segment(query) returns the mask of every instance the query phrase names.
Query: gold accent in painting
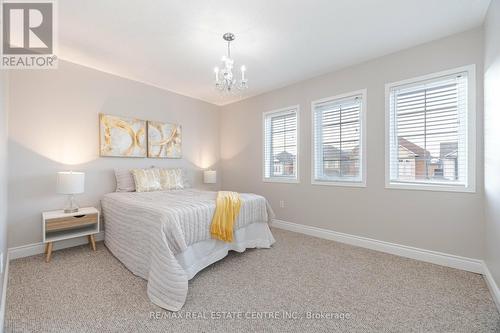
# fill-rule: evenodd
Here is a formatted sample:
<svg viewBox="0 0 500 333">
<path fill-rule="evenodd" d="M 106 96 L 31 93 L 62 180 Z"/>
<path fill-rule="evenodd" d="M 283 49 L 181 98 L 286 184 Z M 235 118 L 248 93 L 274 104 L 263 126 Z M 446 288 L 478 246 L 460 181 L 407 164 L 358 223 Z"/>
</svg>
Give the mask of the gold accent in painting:
<svg viewBox="0 0 500 333">
<path fill-rule="evenodd" d="M 101 114 L 100 115 L 100 156 L 129 157 L 146 157 L 146 151 L 147 147 L 146 142 L 146 121 L 138 119 Z"/>
<path fill-rule="evenodd" d="M 181 126 L 176 124 L 166 123 L 154 121 L 148 121 L 148 157 L 157 158 L 182 158 Z"/>
</svg>

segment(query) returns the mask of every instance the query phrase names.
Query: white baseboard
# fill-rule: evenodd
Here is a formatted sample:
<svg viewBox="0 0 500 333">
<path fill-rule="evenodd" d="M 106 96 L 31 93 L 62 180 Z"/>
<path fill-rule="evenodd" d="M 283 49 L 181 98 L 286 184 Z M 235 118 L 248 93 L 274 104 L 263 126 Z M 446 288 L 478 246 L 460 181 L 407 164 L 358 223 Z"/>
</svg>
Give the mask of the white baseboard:
<svg viewBox="0 0 500 333">
<path fill-rule="evenodd" d="M 279 228 L 316 237 L 335 241 L 378 251 L 413 259 L 440 265 L 463 270 L 481 274 L 485 273 L 484 272 L 483 260 L 469 258 L 428 250 L 363 237 L 353 235 L 320 228 L 293 223 L 275 219 L 272 223 L 273 227 Z"/>
<path fill-rule="evenodd" d="M 488 287 L 491 293 L 496 305 L 499 312 L 500 312 L 500 291 L 499 287 L 496 283 L 491 273 L 486 264 L 485 262 L 484 264 L 484 274 L 483 272 Z"/>
<path fill-rule="evenodd" d="M 4 328 L 5 308 L 6 304 L 7 286 L 8 281 L 9 261 L 9 254 L 7 251 L 4 273 L 3 285 L 1 298 L 0 303 L 0 333 L 4 333 Z"/>
<path fill-rule="evenodd" d="M 11 260 L 30 256 L 44 253 L 45 249 L 45 244 L 41 242 L 39 243 L 30 244 L 22 246 L 9 248 L 8 251 Z M 54 242 L 54 250 L 57 250 L 76 246 L 86 244 L 88 242 L 86 237 L 80 237 L 76 238 Z M 104 240 L 104 231 L 95 234 L 95 240 L 100 241 Z"/>
</svg>

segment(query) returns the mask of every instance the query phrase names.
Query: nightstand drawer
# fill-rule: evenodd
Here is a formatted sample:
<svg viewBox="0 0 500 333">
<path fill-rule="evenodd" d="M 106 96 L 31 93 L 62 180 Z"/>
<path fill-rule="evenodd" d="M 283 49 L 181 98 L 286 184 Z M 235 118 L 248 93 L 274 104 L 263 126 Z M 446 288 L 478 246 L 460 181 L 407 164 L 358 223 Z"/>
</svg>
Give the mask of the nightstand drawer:
<svg viewBox="0 0 500 333">
<path fill-rule="evenodd" d="M 98 223 L 98 214 L 85 214 L 83 215 L 79 215 L 48 219 L 45 220 L 46 225 L 45 227 L 47 232 L 51 232 L 70 229 L 75 228 L 79 228 L 92 225 Z"/>
</svg>

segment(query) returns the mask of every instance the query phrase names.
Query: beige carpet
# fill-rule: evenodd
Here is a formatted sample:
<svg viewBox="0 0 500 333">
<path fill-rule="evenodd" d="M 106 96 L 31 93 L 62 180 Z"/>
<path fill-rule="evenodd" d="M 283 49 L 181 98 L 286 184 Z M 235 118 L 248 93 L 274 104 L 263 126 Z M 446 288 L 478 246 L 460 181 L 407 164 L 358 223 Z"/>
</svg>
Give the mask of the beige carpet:
<svg viewBox="0 0 500 333">
<path fill-rule="evenodd" d="M 98 243 L 98 251 L 93 253 L 85 246 L 54 252 L 52 263 L 45 263 L 41 255 L 11 261 L 6 312 L 6 332 L 325 332 L 338 331 L 361 332 L 500 332 L 500 318 L 482 276 L 320 239 L 274 229 L 277 242 L 271 250 L 250 250 L 242 254 L 232 253 L 225 259 L 207 268 L 190 281 L 188 298 L 184 307 L 176 316 L 151 304 L 146 296 L 146 281 L 133 275 L 112 256 L 102 243 Z M 308 311 L 316 317 L 308 318 Z M 151 318 L 152 312 L 160 318 Z"/>
</svg>

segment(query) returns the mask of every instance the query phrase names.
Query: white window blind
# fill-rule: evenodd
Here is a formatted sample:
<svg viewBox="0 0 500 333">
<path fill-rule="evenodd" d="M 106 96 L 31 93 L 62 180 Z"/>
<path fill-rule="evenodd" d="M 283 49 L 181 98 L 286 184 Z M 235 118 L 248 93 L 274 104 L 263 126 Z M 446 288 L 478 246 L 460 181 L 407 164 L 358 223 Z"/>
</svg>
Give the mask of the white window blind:
<svg viewBox="0 0 500 333">
<path fill-rule="evenodd" d="M 468 72 L 464 71 L 427 80 L 391 87 L 389 98 L 389 142 L 389 165 L 390 183 L 407 183 L 467 187 L 469 181 L 468 168 Z"/>
<path fill-rule="evenodd" d="M 312 103 L 313 111 L 313 136 L 314 140 L 313 175 L 313 183 L 330 182 L 360 183 L 364 181 L 363 172 L 363 156 L 364 152 L 362 136 L 363 102 L 364 97 L 363 93 L 355 94 L 348 96 L 336 97 Z"/>
<path fill-rule="evenodd" d="M 297 141 L 298 123 L 298 106 L 264 113 L 264 180 L 287 181 L 296 181 L 298 178 L 298 145 Z"/>
</svg>

